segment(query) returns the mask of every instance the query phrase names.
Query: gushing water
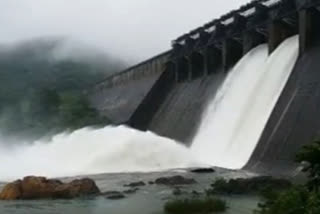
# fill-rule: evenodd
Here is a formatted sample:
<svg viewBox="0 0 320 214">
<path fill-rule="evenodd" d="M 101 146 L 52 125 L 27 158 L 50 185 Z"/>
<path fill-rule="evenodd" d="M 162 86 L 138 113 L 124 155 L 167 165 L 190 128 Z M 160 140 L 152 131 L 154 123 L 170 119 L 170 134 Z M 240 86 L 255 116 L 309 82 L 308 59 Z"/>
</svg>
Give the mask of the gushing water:
<svg viewBox="0 0 320 214">
<path fill-rule="evenodd" d="M 279 46 L 272 55 L 268 57 L 268 50 L 267 45 L 262 45 L 252 50 L 244 57 L 240 61 L 229 74 L 225 82 L 215 98 L 208 108 L 198 132 L 193 142 L 192 151 L 199 157 L 202 162 L 217 166 L 236 169 L 242 168 L 247 162 L 256 146 L 271 113 L 292 71 L 298 56 L 298 35 L 288 39 Z"/>
<path fill-rule="evenodd" d="M 70 134 L 63 134 L 55 136 L 51 142 L 37 142 L 30 144 L 19 145 L 10 147 L 6 144 L 0 142 L 0 181 L 20 178 L 27 175 L 40 175 L 54 177 L 72 176 L 90 174 L 118 172 L 134 172 L 157 171 L 169 169 L 191 167 L 197 165 L 191 153 L 187 148 L 169 139 L 158 136 L 150 132 L 145 133 L 122 126 L 117 127 L 106 127 L 102 129 L 82 129 Z"/>
</svg>

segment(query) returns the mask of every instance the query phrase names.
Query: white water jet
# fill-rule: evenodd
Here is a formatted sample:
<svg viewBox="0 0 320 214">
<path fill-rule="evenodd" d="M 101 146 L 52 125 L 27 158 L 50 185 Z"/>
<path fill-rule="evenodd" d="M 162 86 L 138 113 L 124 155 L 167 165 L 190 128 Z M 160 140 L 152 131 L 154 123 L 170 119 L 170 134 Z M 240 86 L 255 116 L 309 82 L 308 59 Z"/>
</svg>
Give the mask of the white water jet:
<svg viewBox="0 0 320 214">
<path fill-rule="evenodd" d="M 298 56 L 298 36 L 294 36 L 286 40 L 275 50 L 271 56 L 267 56 L 268 50 L 267 45 L 262 45 L 252 50 L 238 62 L 236 66 L 231 70 L 226 80 L 204 115 L 202 123 L 192 145 L 192 151 L 199 157 L 202 162 L 216 166 L 234 169 L 240 169 L 247 163 L 257 144 L 265 126 L 280 95 L 292 71 Z"/>
<path fill-rule="evenodd" d="M 139 172 L 158 171 L 177 168 L 185 168 L 197 165 L 189 149 L 169 139 L 158 136 L 150 132 L 142 132 L 122 126 L 118 127 L 106 127 L 102 129 L 82 129 L 69 134 L 61 134 L 54 137 L 52 141 L 48 142 L 42 142 L 40 141 L 29 144 L 10 146 L 0 142 L 0 181 L 16 179 L 29 175 L 39 175 L 51 177 L 57 177 L 118 172 Z"/>
</svg>

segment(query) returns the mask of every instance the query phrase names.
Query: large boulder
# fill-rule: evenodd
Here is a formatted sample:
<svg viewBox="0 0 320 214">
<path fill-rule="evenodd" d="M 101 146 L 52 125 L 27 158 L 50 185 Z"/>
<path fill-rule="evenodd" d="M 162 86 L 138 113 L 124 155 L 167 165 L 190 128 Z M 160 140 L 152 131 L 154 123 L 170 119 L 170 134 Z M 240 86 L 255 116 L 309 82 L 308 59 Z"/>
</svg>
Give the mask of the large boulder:
<svg viewBox="0 0 320 214">
<path fill-rule="evenodd" d="M 0 194 L 0 200 L 12 200 L 19 199 L 19 196 L 20 198 L 22 194 L 21 187 L 21 180 L 17 180 L 16 182 L 10 183 L 5 186 Z"/>
<path fill-rule="evenodd" d="M 69 183 L 63 183 L 59 180 L 49 179 L 42 177 L 29 176 L 24 178 L 23 180 L 18 180 L 14 182 L 10 183 L 5 186 L 0 194 L 0 200 L 9 200 L 26 199 L 24 200 L 33 199 L 66 199 L 95 194 L 101 193 L 93 180 L 89 179 L 85 179 L 75 180 Z"/>
</svg>

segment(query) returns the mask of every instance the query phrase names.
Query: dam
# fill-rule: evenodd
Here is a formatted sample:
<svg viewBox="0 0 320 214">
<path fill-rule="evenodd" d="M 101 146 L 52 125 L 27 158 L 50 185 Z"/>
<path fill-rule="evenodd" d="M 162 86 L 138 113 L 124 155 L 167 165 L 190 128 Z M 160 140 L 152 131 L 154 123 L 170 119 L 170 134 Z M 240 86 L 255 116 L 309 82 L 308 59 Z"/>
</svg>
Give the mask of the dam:
<svg viewBox="0 0 320 214">
<path fill-rule="evenodd" d="M 238 64 L 246 64 L 250 61 L 254 62 L 263 58 L 263 54 L 259 55 L 260 51 L 265 53 L 265 62 L 249 67 L 254 72 L 266 72 L 256 84 L 261 83 L 269 85 L 278 82 L 273 88 L 257 87 L 254 98 L 268 94 L 271 90 L 275 91 L 270 100 L 275 104 L 263 112 L 254 114 L 250 117 L 257 117 L 264 114 L 266 118 L 260 124 L 261 128 L 256 133 L 256 138 L 246 155 L 248 159 L 242 168 L 256 172 L 289 175 L 294 173 L 296 168 L 293 160 L 296 153 L 303 145 L 310 143 L 319 135 L 320 127 L 320 122 L 318 118 L 320 101 L 320 75 L 318 71 L 320 66 L 320 42 L 319 38 L 320 16 L 320 0 L 260 0 L 253 1 L 246 5 L 185 34 L 172 41 L 172 49 L 119 73 L 107 78 L 93 87 L 88 93 L 92 105 L 111 120 L 116 125 L 124 124 L 143 131 L 149 130 L 161 136 L 167 137 L 191 146 L 196 146 L 197 140 L 203 128 L 201 123 L 206 116 L 206 111 L 212 100 L 217 100 L 226 84 L 234 72 L 240 73 L 237 78 L 242 78 L 241 75 L 248 75 L 246 80 L 259 74 L 245 74 Z M 244 98 L 237 103 L 227 102 L 215 111 L 229 115 L 245 106 L 255 106 L 257 102 L 268 104 L 264 98 L 259 101 L 250 99 L 241 106 L 241 102 L 250 96 L 246 91 L 253 93 L 254 89 L 243 90 L 256 82 L 252 81 L 231 91 Z M 216 128 L 207 126 L 208 132 L 217 133 L 209 136 L 213 144 L 220 144 L 219 140 L 215 141 L 222 132 L 234 132 L 230 129 L 223 130 L 219 125 L 225 126 L 224 117 L 214 123 Z M 243 121 L 238 126 L 241 132 L 241 124 L 250 124 L 254 133 L 255 123 L 247 122 L 251 112 L 239 111 Z M 233 148 L 240 148 L 246 146 L 240 139 L 246 140 L 246 136 L 232 142 Z M 284 74 L 280 79 L 276 78 L 278 69 Z M 209 141 L 207 148 L 208 153 L 216 148 L 211 146 Z M 288 62 L 281 70 L 281 61 Z M 225 99 L 229 96 L 227 91 L 221 99 Z M 262 104 L 257 109 L 265 108 Z M 256 60 L 251 59 L 258 54 Z M 220 116 L 213 114 L 212 118 Z M 297 47 L 293 48 L 296 43 Z"/>
</svg>

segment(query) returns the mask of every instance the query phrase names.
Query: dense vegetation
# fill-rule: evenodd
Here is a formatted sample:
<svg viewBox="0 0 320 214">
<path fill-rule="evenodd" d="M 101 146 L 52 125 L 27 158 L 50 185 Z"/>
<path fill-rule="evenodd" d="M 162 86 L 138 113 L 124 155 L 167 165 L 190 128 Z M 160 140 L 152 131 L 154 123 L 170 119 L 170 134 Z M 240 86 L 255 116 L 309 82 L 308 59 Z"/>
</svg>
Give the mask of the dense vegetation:
<svg viewBox="0 0 320 214">
<path fill-rule="evenodd" d="M 259 205 L 259 210 L 255 211 L 256 214 L 316 214 L 320 213 L 320 196 L 318 192 L 310 191 L 303 186 L 295 186 L 285 191 L 280 193 L 276 196 L 272 198 L 267 198 L 265 202 Z"/>
<path fill-rule="evenodd" d="M 83 91 L 99 80 L 112 73 L 122 69 L 123 63 L 102 54 L 93 53 L 65 53 L 63 47 L 66 44 L 61 40 L 37 40 L 20 44 L 13 47 L 5 48 L 0 52 L 0 131 L 2 135 L 20 137 L 29 137 L 36 138 L 44 136 L 68 129 L 74 129 L 89 125 L 99 124 L 108 122 L 107 118 L 101 118 L 98 114 L 95 109 L 91 108 Z M 95 57 L 84 57 L 91 55 Z"/>
<path fill-rule="evenodd" d="M 268 196 L 272 194 L 272 196 L 275 192 L 279 192 L 283 190 L 286 190 L 292 186 L 291 182 L 284 179 L 274 178 L 270 176 L 259 176 L 261 177 L 243 178 L 239 178 L 227 180 L 223 178 L 217 179 L 206 192 L 209 195 L 221 194 L 224 195 L 233 195 L 246 194 L 259 195 Z"/>
<path fill-rule="evenodd" d="M 220 199 L 207 197 L 208 198 L 200 199 L 184 199 L 182 200 L 178 199 L 170 201 L 168 201 L 165 205 L 164 209 L 166 213 L 171 214 L 206 214 L 219 213 L 224 211 L 227 209 L 226 202 Z"/>
<path fill-rule="evenodd" d="M 305 166 L 303 171 L 308 174 L 308 181 L 306 185 L 297 185 L 292 187 L 285 191 L 279 193 L 270 197 L 266 197 L 264 202 L 260 204 L 260 208 L 254 213 L 259 214 L 320 214 L 320 193 L 319 189 L 320 181 L 319 183 L 320 175 L 320 141 L 315 141 L 314 143 L 306 146 L 297 154 L 297 161 L 304 164 Z"/>
<path fill-rule="evenodd" d="M 307 173 L 308 175 L 309 180 L 307 184 L 307 186 L 310 190 L 314 191 L 319 192 L 320 180 L 320 140 L 316 140 L 311 144 L 306 146 L 298 153 L 296 157 L 296 161 L 305 164 L 303 171 Z"/>
</svg>

